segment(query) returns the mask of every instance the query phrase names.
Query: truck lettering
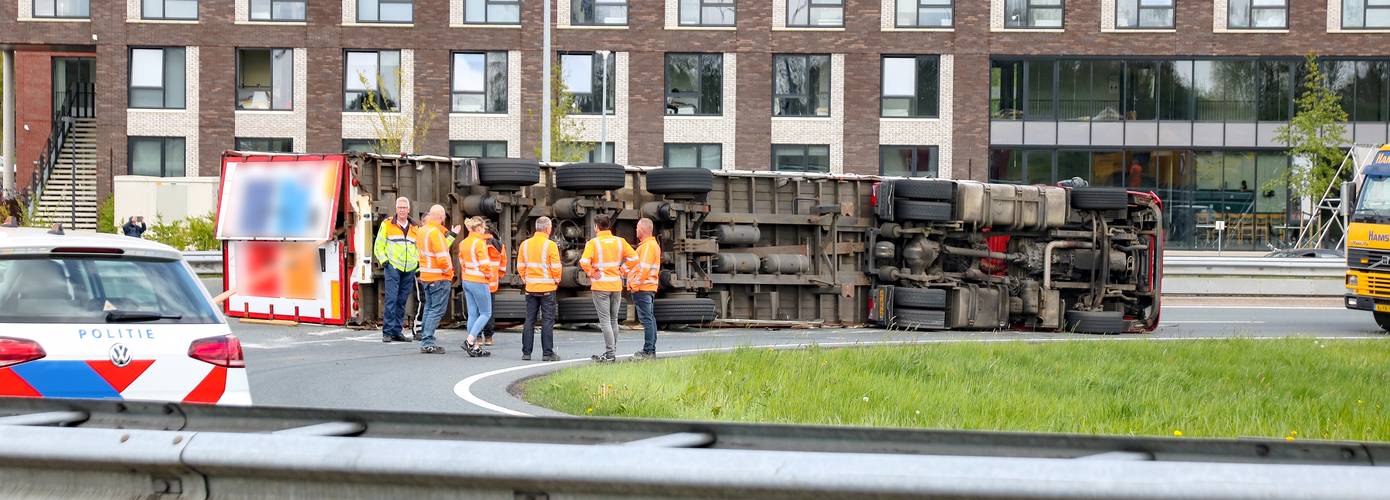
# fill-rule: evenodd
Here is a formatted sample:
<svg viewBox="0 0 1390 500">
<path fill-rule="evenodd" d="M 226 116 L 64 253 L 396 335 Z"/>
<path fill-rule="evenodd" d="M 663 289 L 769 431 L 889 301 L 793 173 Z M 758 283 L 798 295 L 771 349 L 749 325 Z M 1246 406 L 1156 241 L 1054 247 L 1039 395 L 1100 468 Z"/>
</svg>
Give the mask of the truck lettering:
<svg viewBox="0 0 1390 500">
<path fill-rule="evenodd" d="M 1390 233 L 1377 233 L 1373 230 L 1368 231 L 1368 239 L 1371 241 L 1386 242 L 1390 242 Z"/>
</svg>

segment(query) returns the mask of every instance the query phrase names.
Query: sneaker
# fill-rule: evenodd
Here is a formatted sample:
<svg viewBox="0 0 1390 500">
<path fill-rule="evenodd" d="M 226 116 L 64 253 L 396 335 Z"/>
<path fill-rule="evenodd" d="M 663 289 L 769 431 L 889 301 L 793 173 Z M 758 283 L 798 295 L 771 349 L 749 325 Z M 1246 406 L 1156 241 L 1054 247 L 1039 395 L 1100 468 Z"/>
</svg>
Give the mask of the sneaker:
<svg viewBox="0 0 1390 500">
<path fill-rule="evenodd" d="M 655 352 L 639 351 L 633 354 L 632 359 L 636 361 L 651 360 L 657 359 Z"/>
<path fill-rule="evenodd" d="M 425 354 L 445 354 L 445 349 L 441 346 L 431 346 L 427 347 L 423 347 L 420 349 L 420 353 Z"/>
<path fill-rule="evenodd" d="M 388 338 L 390 342 L 411 342 L 412 340 L 405 337 L 401 335 L 397 335 Z"/>
<path fill-rule="evenodd" d="M 594 355 L 591 356 L 591 360 L 597 363 L 612 363 L 616 361 L 614 354 L 608 353 L 610 354 Z"/>
<path fill-rule="evenodd" d="M 559 361 L 560 357 L 558 355 L 551 353 L 553 354 L 546 354 L 542 357 L 542 361 L 546 362 L 550 362 Z"/>
<path fill-rule="evenodd" d="M 470 357 L 485 357 L 490 356 L 491 352 L 483 350 L 480 344 L 475 342 L 471 347 L 465 344 L 464 348 Z"/>
<path fill-rule="evenodd" d="M 394 342 L 392 338 L 388 336 L 383 336 L 382 338 L 382 342 L 385 343 L 389 343 Z"/>
<path fill-rule="evenodd" d="M 522 361 L 529 361 L 532 359 L 530 354 L 524 354 L 520 357 Z"/>
<path fill-rule="evenodd" d="M 492 346 L 494 345 L 494 341 L 492 337 L 488 336 L 484 338 L 483 344 L 487 346 Z"/>
</svg>

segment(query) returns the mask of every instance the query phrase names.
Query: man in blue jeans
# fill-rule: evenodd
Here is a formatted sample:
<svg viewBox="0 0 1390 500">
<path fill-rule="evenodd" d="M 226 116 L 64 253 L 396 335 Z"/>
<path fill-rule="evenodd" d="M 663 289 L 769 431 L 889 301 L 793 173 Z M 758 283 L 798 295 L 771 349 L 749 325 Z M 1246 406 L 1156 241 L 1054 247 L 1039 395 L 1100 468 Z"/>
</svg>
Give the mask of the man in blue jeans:
<svg viewBox="0 0 1390 500">
<path fill-rule="evenodd" d="M 640 242 L 635 251 L 637 256 L 636 264 L 632 266 L 627 280 L 638 319 L 644 329 L 644 345 L 642 350 L 634 353 L 633 360 L 653 359 L 656 357 L 657 323 L 654 313 L 654 298 L 659 288 L 659 281 L 662 251 L 653 233 L 653 222 L 647 218 L 641 218 L 636 225 L 636 233 Z"/>
<path fill-rule="evenodd" d="M 462 228 L 455 226 L 452 231 L 444 229 L 443 225 L 446 215 L 445 209 L 438 204 L 431 207 L 424 227 L 419 230 L 419 239 L 417 243 L 420 263 L 419 278 L 424 294 L 422 304 L 425 310 L 423 315 L 420 353 L 425 354 L 444 354 L 444 348 L 435 344 L 435 331 L 447 307 L 455 273 L 449 249 L 454 240 L 455 234 Z"/>
<path fill-rule="evenodd" d="M 406 197 L 396 199 L 394 216 L 383 221 L 374 241 L 374 258 L 383 267 L 384 309 L 382 324 L 383 342 L 410 342 L 401 332 L 404 319 L 404 305 L 415 285 L 417 271 L 420 263 L 417 244 L 418 226 L 409 218 L 410 202 Z M 423 304 L 424 300 L 422 296 L 417 299 Z"/>
</svg>

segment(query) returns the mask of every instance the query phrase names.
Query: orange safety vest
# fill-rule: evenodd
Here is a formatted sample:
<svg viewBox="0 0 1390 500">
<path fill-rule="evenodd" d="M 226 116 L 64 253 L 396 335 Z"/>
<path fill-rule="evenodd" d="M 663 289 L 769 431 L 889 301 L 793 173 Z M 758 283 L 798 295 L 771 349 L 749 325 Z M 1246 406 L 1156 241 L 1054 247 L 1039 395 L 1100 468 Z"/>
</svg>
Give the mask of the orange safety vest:
<svg viewBox="0 0 1390 500">
<path fill-rule="evenodd" d="M 637 261 L 629 277 L 628 285 L 630 290 L 638 292 L 658 292 L 662 252 L 658 243 L 654 237 L 650 236 L 642 240 L 636 250 Z"/>
<path fill-rule="evenodd" d="M 491 234 L 485 234 L 483 238 L 487 246 L 487 250 L 493 271 L 489 278 L 489 291 L 495 293 L 500 287 L 500 278 L 505 275 L 508 258 L 506 252 L 499 250 L 499 246 L 494 246 L 492 243 L 493 238 Z"/>
<path fill-rule="evenodd" d="M 596 279 L 591 279 L 591 291 L 622 292 L 622 278 L 636 263 L 636 252 L 626 240 L 612 235 L 610 231 L 599 231 L 594 239 L 587 242 L 579 263 L 586 274 L 593 274 L 596 269 L 601 275 Z"/>
<path fill-rule="evenodd" d="M 459 244 L 459 257 L 463 281 L 492 285 L 493 264 L 489 252 L 489 246 L 482 235 L 472 232 Z"/>
<path fill-rule="evenodd" d="M 517 271 L 525 284 L 525 291 L 533 293 L 546 293 L 555 291 L 560 283 L 562 275 L 562 267 L 557 244 L 549 238 L 549 234 L 537 232 L 529 239 L 522 242 L 518 249 Z"/>
<path fill-rule="evenodd" d="M 416 242 L 419 251 L 420 269 L 419 280 L 423 282 L 450 281 L 454 278 L 454 270 L 448 251 L 452 239 L 444 227 L 436 223 L 429 223 L 420 230 L 420 239 Z"/>
</svg>

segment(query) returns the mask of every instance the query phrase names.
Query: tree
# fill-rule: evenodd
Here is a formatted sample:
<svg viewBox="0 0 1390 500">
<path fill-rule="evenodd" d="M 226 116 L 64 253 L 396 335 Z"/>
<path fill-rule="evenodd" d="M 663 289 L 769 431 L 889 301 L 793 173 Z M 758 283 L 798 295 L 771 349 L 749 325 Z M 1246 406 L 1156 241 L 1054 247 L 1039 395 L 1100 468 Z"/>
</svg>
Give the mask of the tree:
<svg viewBox="0 0 1390 500">
<path fill-rule="evenodd" d="M 422 100 L 418 100 L 413 118 L 398 110 L 391 110 L 396 103 L 387 101 L 383 96 L 379 96 L 365 74 L 359 73 L 358 77 L 364 87 L 370 89 L 360 103 L 364 110 L 374 115 L 372 124 L 377 138 L 374 143 L 375 152 L 379 154 L 412 154 L 417 149 L 439 116 Z M 401 81 L 402 70 L 396 69 L 396 81 Z"/>
<path fill-rule="evenodd" d="M 551 75 L 552 79 L 553 101 L 551 105 L 551 158 L 552 162 L 576 162 L 585 160 L 594 147 L 592 143 L 582 142 L 583 125 L 568 117 L 576 108 L 575 99 L 565 86 L 560 65 L 556 64 L 552 69 Z M 538 143 L 535 150 L 536 159 L 542 158 L 542 145 Z M 539 123 L 541 119 L 538 112 L 531 111 L 532 118 Z"/>
<path fill-rule="evenodd" d="M 1345 154 L 1344 144 L 1349 143 L 1344 126 L 1349 118 L 1340 103 L 1340 96 L 1328 86 L 1325 75 L 1321 72 L 1315 55 L 1309 54 L 1306 59 L 1306 74 L 1302 82 L 1302 93 L 1297 100 L 1297 112 L 1288 124 L 1279 126 L 1276 130 L 1276 140 L 1289 146 L 1290 155 L 1304 161 L 1295 163 L 1282 180 L 1274 178 L 1273 182 L 1286 182 L 1296 198 L 1311 198 L 1315 203 L 1337 182 L 1336 175 Z"/>
</svg>

